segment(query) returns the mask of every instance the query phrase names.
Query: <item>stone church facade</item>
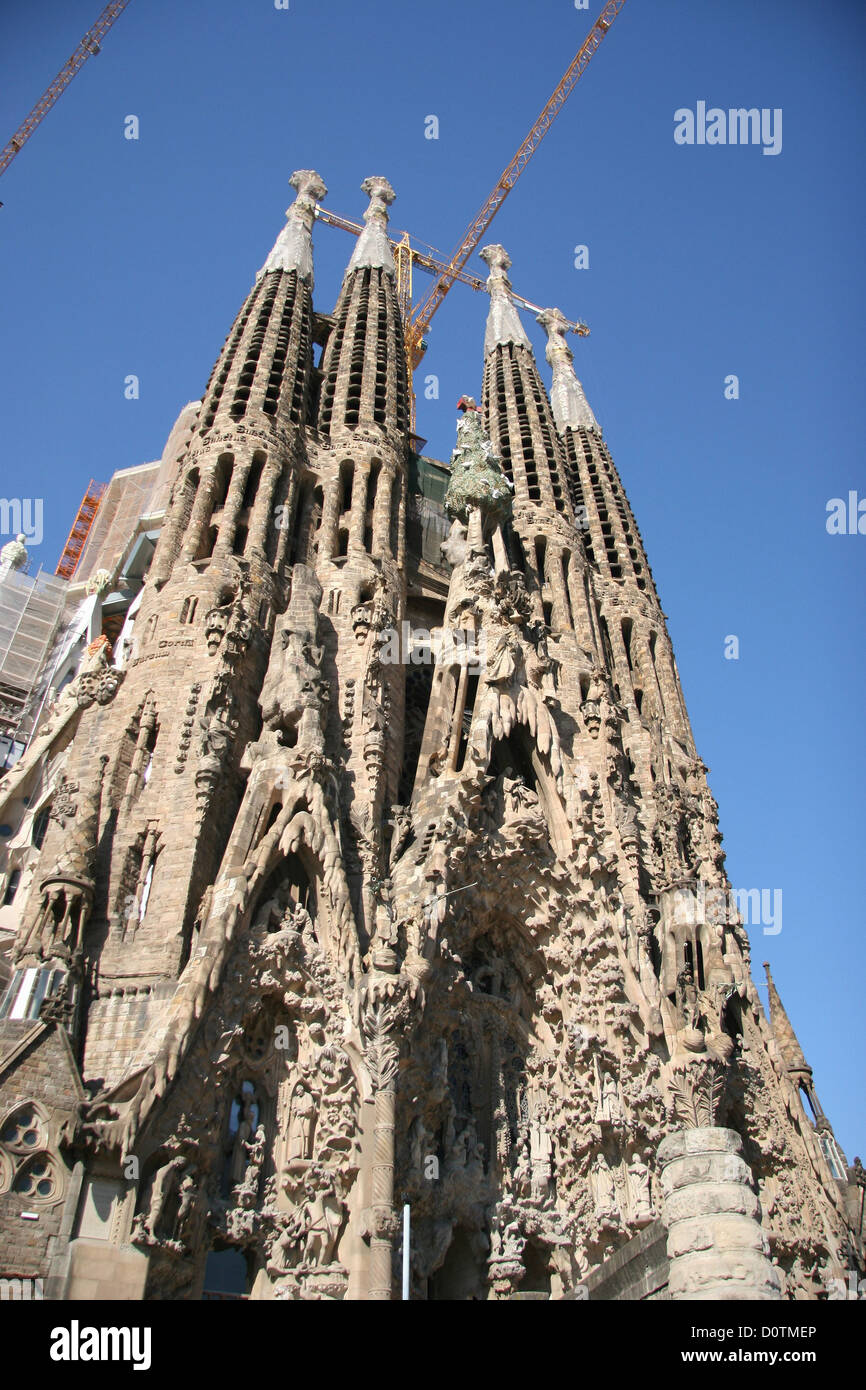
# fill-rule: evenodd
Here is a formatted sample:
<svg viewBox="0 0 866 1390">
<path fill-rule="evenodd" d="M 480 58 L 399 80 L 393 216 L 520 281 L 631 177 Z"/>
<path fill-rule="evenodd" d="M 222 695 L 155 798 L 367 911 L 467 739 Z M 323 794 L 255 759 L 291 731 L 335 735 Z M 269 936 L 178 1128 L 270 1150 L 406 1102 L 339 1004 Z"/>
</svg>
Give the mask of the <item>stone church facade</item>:
<svg viewBox="0 0 866 1390">
<path fill-rule="evenodd" d="M 418 547 L 418 470 L 437 471 L 414 450 L 402 324 L 387 226 L 393 191 L 383 177 L 364 182 L 370 203 L 332 315 L 313 309 L 312 225 L 325 186 L 314 171 L 299 171 L 286 223 L 232 326 L 177 460 L 171 497 L 122 665 L 99 639 L 20 764 L 0 782 L 0 812 L 37 768 L 52 788 L 47 831 L 25 891 L 0 1023 L 0 1276 L 43 1279 L 50 1298 L 393 1299 L 399 1292 L 403 1207 L 410 1209 L 412 1298 L 818 1298 L 860 1260 L 858 1166 L 849 1169 L 816 1098 L 812 1076 L 772 981 L 768 1016 L 752 979 L 748 936 L 730 896 L 714 800 L 693 739 L 664 617 L 627 495 L 572 365 L 563 315 L 545 311 L 549 394 L 511 298 L 507 253 L 491 245 L 481 405 L 464 396 L 445 496 L 449 525 L 441 562 Z"/>
</svg>

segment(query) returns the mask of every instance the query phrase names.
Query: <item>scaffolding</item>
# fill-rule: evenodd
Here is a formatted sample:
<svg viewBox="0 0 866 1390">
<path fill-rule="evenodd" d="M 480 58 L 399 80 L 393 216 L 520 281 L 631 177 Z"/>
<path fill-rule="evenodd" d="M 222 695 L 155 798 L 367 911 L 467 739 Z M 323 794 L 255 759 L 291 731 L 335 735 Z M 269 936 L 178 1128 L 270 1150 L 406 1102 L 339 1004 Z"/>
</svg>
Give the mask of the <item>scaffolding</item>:
<svg viewBox="0 0 866 1390">
<path fill-rule="evenodd" d="M 136 535 L 141 519 L 163 511 L 170 486 L 159 487 L 160 463 L 155 462 L 117 471 L 103 490 L 98 510 L 92 522 L 76 566 L 74 579 L 77 584 L 90 578 L 99 570 L 106 570 L 114 577 Z"/>
<path fill-rule="evenodd" d="M 40 569 L 34 576 L 10 569 L 0 572 L 0 771 L 11 765 L 25 745 L 32 729 L 34 714 L 34 698 L 63 617 L 68 589 L 67 581 Z"/>
<path fill-rule="evenodd" d="M 81 502 L 56 570 L 56 575 L 66 580 L 71 579 L 76 569 L 99 507 L 106 485 L 91 479 L 86 492 Z"/>
</svg>

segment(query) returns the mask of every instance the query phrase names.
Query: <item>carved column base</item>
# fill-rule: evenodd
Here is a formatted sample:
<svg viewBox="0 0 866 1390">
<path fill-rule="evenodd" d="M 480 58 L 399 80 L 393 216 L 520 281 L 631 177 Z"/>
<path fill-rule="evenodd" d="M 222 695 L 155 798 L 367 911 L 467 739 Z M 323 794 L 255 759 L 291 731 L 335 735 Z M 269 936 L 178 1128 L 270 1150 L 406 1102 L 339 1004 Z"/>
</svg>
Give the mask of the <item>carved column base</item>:
<svg viewBox="0 0 866 1390">
<path fill-rule="evenodd" d="M 274 1299 L 282 1301 L 342 1301 L 345 1297 L 349 1281 L 348 1271 L 338 1264 L 322 1268 L 306 1268 L 300 1267 L 277 1279 Z"/>
<path fill-rule="evenodd" d="M 507 1299 L 513 1296 L 525 1274 L 525 1270 L 521 1260 L 516 1259 L 498 1259 L 490 1261 L 488 1276 L 491 1300 Z"/>
<path fill-rule="evenodd" d="M 672 1300 L 765 1301 L 781 1299 L 780 1277 L 768 1257 L 768 1244 L 759 1223 L 760 1207 L 750 1170 L 742 1157 L 742 1142 L 738 1134 L 726 1128 L 707 1126 L 674 1132 L 663 1139 L 658 1152 L 670 1262 L 669 1294 Z"/>
</svg>

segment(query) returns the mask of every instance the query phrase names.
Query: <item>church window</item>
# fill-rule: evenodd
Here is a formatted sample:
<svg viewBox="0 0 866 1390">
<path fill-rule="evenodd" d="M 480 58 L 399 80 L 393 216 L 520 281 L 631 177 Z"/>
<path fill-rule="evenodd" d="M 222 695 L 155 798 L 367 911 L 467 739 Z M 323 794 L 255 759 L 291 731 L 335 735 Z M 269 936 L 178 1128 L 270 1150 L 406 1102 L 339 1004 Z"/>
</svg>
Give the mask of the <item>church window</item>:
<svg viewBox="0 0 866 1390">
<path fill-rule="evenodd" d="M 8 906 L 13 902 L 21 880 L 22 872 L 20 868 L 15 868 L 8 875 L 3 901 L 3 906 Z"/>
<path fill-rule="evenodd" d="M 339 490 L 338 515 L 342 516 L 351 509 L 352 494 L 354 475 L 354 463 L 350 460 L 345 460 L 340 464 L 339 479 Z"/>
<path fill-rule="evenodd" d="M 49 1202 L 56 1197 L 62 1186 L 60 1171 L 53 1156 L 47 1150 L 47 1123 L 41 1108 L 32 1103 L 25 1103 L 12 1112 L 0 1126 L 0 1188 L 7 1188 L 33 1202 Z"/>
<path fill-rule="evenodd" d="M 215 1246 L 208 1254 L 206 1263 L 202 1299 L 206 1301 L 223 1301 L 242 1300 L 248 1297 L 250 1278 L 246 1255 L 235 1247 Z"/>
<path fill-rule="evenodd" d="M 571 597 L 569 587 L 569 570 L 571 557 L 569 552 L 564 552 L 560 559 L 566 620 L 567 624 L 570 629 L 574 629 L 575 624 L 571 601 Z"/>
<path fill-rule="evenodd" d="M 400 522 L 400 513 L 402 497 L 402 490 L 400 484 L 399 476 L 395 476 L 393 480 L 390 504 L 391 509 L 389 535 L 389 544 L 392 555 L 397 557 L 399 546 Z"/>
<path fill-rule="evenodd" d="M 58 1180 L 54 1163 L 47 1153 L 37 1155 L 20 1168 L 13 1181 L 12 1190 L 17 1194 L 31 1199 L 47 1201 L 57 1192 Z"/>
<path fill-rule="evenodd" d="M 615 664 L 613 650 L 609 631 L 606 619 L 602 614 L 599 618 L 599 625 L 602 641 L 602 645 L 606 662 L 609 669 L 612 673 L 615 669 Z"/>
<path fill-rule="evenodd" d="M 15 971 L 0 1005 L 0 1019 L 37 1019 L 44 999 L 55 992 L 58 988 L 64 975 L 63 971 L 54 968 L 40 969 L 32 967 Z"/>
<path fill-rule="evenodd" d="M 467 680 L 463 712 L 461 722 L 461 728 L 456 767 L 458 772 L 463 768 L 467 751 L 479 681 L 479 674 L 470 674 Z"/>
<path fill-rule="evenodd" d="M 621 623 L 621 627 L 622 637 L 629 671 L 633 670 L 632 647 L 632 637 L 633 623 L 631 619 L 623 619 Z"/>
</svg>

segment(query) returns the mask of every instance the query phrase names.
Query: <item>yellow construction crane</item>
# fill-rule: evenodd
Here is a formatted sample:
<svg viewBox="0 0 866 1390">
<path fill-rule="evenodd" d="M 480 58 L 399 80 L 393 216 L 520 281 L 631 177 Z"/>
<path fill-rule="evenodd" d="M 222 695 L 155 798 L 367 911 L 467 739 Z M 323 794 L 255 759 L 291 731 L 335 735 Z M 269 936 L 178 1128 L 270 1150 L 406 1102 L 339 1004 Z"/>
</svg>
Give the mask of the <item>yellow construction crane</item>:
<svg viewBox="0 0 866 1390">
<path fill-rule="evenodd" d="M 127 5 L 130 0 L 116 0 L 106 6 L 95 23 L 85 35 L 44 94 L 0 153 L 0 175 L 4 172 L 54 104 L 70 81 L 90 56 L 100 51 L 100 41 Z"/>
<path fill-rule="evenodd" d="M 398 295 L 403 313 L 410 397 L 412 429 L 415 430 L 415 400 L 411 380 L 426 350 L 425 336 L 434 315 L 456 280 L 477 290 L 484 288 L 484 281 L 463 271 L 465 263 L 486 232 L 496 214 L 567 99 L 626 0 L 608 0 L 567 70 L 448 260 L 433 248 L 420 243 L 406 231 L 390 238 L 396 266 Z M 413 269 L 416 265 L 438 278 L 424 301 L 416 310 L 412 310 Z M 324 222 L 359 235 L 363 225 L 318 206 L 317 217 Z M 585 337 L 589 332 L 587 326 L 579 321 L 570 326 L 570 331 Z M 527 308 L 538 311 L 536 306 L 516 293 L 512 297 Z"/>
<path fill-rule="evenodd" d="M 481 290 L 484 282 L 462 270 L 554 120 L 626 1 L 608 0 L 574 58 L 447 262 L 433 247 L 420 248 L 406 231 L 391 239 L 397 272 L 397 286 L 404 322 L 413 429 L 415 420 L 414 393 L 411 389 L 412 378 L 426 350 L 425 335 L 439 306 L 456 280 Z M 105 9 L 0 155 L 0 175 L 5 170 L 88 57 L 99 51 L 99 42 L 130 0 L 114 0 Z M 437 278 L 429 294 L 417 310 L 412 310 L 413 267 L 417 265 Z M 319 207 L 316 215 L 325 222 L 359 235 L 361 224 Z M 569 330 L 584 336 L 590 331 L 580 321 Z M 530 310 L 538 308 L 515 293 L 514 298 Z"/>
<path fill-rule="evenodd" d="M 485 290 L 485 279 L 452 267 L 435 248 L 428 246 L 423 251 L 409 232 L 399 230 L 395 236 L 389 238 L 396 263 L 398 296 L 405 323 L 410 321 L 413 275 L 413 267 L 416 266 L 438 277 L 449 271 L 453 278 L 477 291 Z M 359 236 L 364 229 L 364 224 L 342 216 L 317 205 L 315 217 L 324 223 Z M 529 310 L 541 313 L 541 308 L 512 290 L 512 298 Z M 569 325 L 569 331 L 588 337 L 590 329 L 581 320 Z"/>
</svg>

